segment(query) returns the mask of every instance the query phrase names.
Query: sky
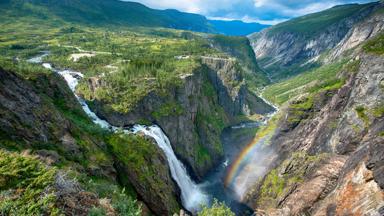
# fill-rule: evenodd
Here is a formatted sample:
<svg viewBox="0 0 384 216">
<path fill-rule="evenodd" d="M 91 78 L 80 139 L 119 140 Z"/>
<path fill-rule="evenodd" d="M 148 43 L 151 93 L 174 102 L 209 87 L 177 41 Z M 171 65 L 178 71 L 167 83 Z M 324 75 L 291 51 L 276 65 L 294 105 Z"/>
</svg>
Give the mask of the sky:
<svg viewBox="0 0 384 216">
<path fill-rule="evenodd" d="M 351 3 L 365 3 L 375 1 L 373 0 L 130 0 L 132 1 L 139 2 L 152 8 L 161 9 L 176 9 L 181 11 L 202 14 L 210 19 L 233 20 L 241 20 L 247 22 L 258 22 L 264 24 L 275 24 L 299 16 L 320 11 L 337 5 Z"/>
</svg>

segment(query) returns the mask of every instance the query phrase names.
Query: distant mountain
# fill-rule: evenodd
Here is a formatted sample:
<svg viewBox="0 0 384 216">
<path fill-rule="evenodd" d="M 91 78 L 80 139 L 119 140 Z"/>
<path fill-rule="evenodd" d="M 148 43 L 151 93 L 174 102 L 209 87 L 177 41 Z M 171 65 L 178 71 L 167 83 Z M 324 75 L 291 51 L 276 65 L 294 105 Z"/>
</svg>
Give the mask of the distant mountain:
<svg viewBox="0 0 384 216">
<path fill-rule="evenodd" d="M 186 13 L 175 10 L 157 10 L 149 8 L 142 4 L 134 2 L 127 2 L 116 0 L 0 0 L 1 9 L 12 9 L 13 12 L 18 11 L 20 15 L 38 15 L 49 16 L 53 15 L 66 21 L 75 22 L 95 26 L 128 26 L 161 27 L 212 33 L 215 32 L 205 17 L 197 14 Z"/>
<path fill-rule="evenodd" d="M 30 16 L 51 17 L 60 18 L 65 21 L 84 24 L 94 26 L 116 26 L 135 27 L 139 26 L 144 27 L 160 27 L 209 33 L 219 33 L 234 36 L 243 36 L 259 31 L 270 26 L 257 23 L 247 23 L 240 21 L 231 21 L 209 20 L 204 16 L 197 14 L 187 13 L 172 9 L 162 10 L 152 9 L 140 3 L 134 2 L 115 0 L 0 0 L 0 11 L 12 11 L 13 15 L 18 16 Z"/>
<path fill-rule="evenodd" d="M 279 80 L 302 72 L 314 67 L 319 66 L 319 60 L 331 49 L 338 45 L 346 36 L 355 25 L 375 13 L 383 13 L 384 3 L 374 2 L 366 4 L 350 4 L 338 6 L 320 12 L 307 15 L 290 20 L 271 27 L 249 36 L 260 66 L 270 75 L 273 80 Z M 368 29 L 366 32 L 370 33 L 374 31 Z"/>
<path fill-rule="evenodd" d="M 265 25 L 258 23 L 248 23 L 237 20 L 230 21 L 216 20 L 209 20 L 209 22 L 217 32 L 222 34 L 234 36 L 244 36 L 248 35 L 252 33 L 258 32 L 268 27 L 269 27 L 269 25 Z"/>
</svg>

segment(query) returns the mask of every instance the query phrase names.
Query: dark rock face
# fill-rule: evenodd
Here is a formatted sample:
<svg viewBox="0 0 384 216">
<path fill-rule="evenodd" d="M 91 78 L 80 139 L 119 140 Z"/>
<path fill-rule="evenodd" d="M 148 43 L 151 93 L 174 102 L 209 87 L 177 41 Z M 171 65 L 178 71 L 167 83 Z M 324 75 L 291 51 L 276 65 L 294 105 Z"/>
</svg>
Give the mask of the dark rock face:
<svg viewBox="0 0 384 216">
<path fill-rule="evenodd" d="M 60 140 L 69 130 L 70 126 L 68 121 L 64 118 L 41 97 L 35 87 L 13 73 L 0 69 L 0 119 L 1 119 L 0 126 L 2 134 L 9 136 L 8 138 L 14 140 L 21 138 L 29 143 L 36 142 L 46 143 L 53 140 Z M 46 83 L 51 79 L 59 82 L 60 78 L 53 75 L 51 76 L 38 78 L 41 79 L 45 79 Z M 56 91 L 46 91 L 54 95 Z M 65 84 L 62 80 L 62 85 L 65 86 Z"/>
<path fill-rule="evenodd" d="M 192 74 L 182 76 L 183 82 L 182 86 L 176 86 L 169 90 L 168 95 L 161 95 L 151 92 L 141 100 L 131 112 L 123 114 L 106 110 L 103 103 L 98 101 L 92 101 L 93 108 L 98 115 L 106 119 L 113 125 L 119 126 L 132 125 L 144 120 L 156 123 L 162 128 L 169 138 L 176 155 L 190 168 L 197 179 L 201 178 L 213 167 L 218 163 L 223 154 L 223 148 L 220 142 L 220 136 L 222 129 L 233 121 L 235 116 L 242 114 L 253 114 L 257 113 L 262 114 L 272 111 L 274 109 L 247 90 L 235 61 L 231 59 L 213 58 L 203 57 L 202 62 L 202 66 Z M 179 113 L 175 112 L 160 116 L 153 115 L 166 104 L 175 104 L 183 110 Z M 97 88 L 97 86 L 90 86 L 91 90 Z"/>
<path fill-rule="evenodd" d="M 340 75 L 347 77 L 345 85 L 336 91 L 321 92 L 314 97 L 314 104 L 311 109 L 307 110 L 307 114 L 297 124 L 293 125 L 289 121 L 291 113 L 287 109 L 287 116 L 281 119 L 279 129 L 272 139 L 272 145 L 279 155 L 272 167 L 278 170 L 284 170 L 284 164 L 290 164 L 288 173 L 282 172 L 280 177 L 287 178 L 286 176 L 302 178 L 302 180 L 295 183 L 286 183 L 282 195 L 277 196 L 271 209 L 264 209 L 263 203 L 257 202 L 261 195 L 253 193 L 248 196 L 249 204 L 262 211 L 267 211 L 267 215 L 296 215 L 300 214 L 321 215 L 327 215 L 327 212 L 336 215 L 342 215 L 361 214 L 369 212 L 379 215 L 379 208 L 384 204 L 383 187 L 383 162 L 384 154 L 383 147 L 384 139 L 381 133 L 384 129 L 384 114 L 374 114 L 374 110 L 383 106 L 384 96 L 380 83 L 384 78 L 384 58 L 380 56 L 373 56 L 365 54 L 359 57 L 360 68 L 356 73 L 352 73 L 346 69 Z M 308 160 L 292 156 L 298 153 L 311 155 L 309 157 L 320 158 L 327 157 L 325 160 L 312 160 L 313 168 L 304 172 L 298 172 Z"/>
</svg>

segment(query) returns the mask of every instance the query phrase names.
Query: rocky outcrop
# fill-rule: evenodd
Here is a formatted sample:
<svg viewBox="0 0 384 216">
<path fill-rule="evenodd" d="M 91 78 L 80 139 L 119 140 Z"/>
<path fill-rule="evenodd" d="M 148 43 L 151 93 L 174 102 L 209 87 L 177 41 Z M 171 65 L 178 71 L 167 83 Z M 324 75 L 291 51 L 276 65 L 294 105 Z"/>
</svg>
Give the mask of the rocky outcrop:
<svg viewBox="0 0 384 216">
<path fill-rule="evenodd" d="M 284 189 L 275 193 L 269 201 L 270 205 L 264 205 L 265 197 L 262 190 L 255 190 L 256 192 L 248 194 L 248 203 L 258 209 L 259 215 L 298 215 L 302 214 L 317 215 L 382 215 L 384 202 L 383 181 L 383 166 L 384 152 L 382 151 L 384 140 L 382 133 L 384 131 L 383 90 L 381 83 L 384 78 L 384 57 L 362 54 L 354 60 L 361 63 L 358 71 L 352 71 L 347 66 L 340 75 L 346 78 L 345 84 L 340 89 L 318 93 L 314 98 L 313 104 L 310 109 L 304 110 L 309 114 L 301 115 L 302 119 L 295 124 L 291 123 L 293 113 L 288 110 L 271 142 L 279 157 L 272 166 L 272 170 L 263 181 L 255 186 L 262 188 L 268 186 L 268 176 L 277 176 Z M 310 156 L 297 158 L 296 154 L 305 154 Z M 303 170 L 303 166 L 313 168 Z"/>
<path fill-rule="evenodd" d="M 124 114 L 107 110 L 102 102 L 96 100 L 91 102 L 98 115 L 106 119 L 113 125 L 120 126 L 131 125 L 143 122 L 153 122 L 160 126 L 170 139 L 173 148 L 177 156 L 194 172 L 192 172 L 198 180 L 205 175 L 209 170 L 217 164 L 223 155 L 223 149 L 220 139 L 221 130 L 235 120 L 236 115 L 254 114 L 257 113 L 261 114 L 272 111 L 271 107 L 258 98 L 245 87 L 241 73 L 241 69 L 235 60 L 229 59 L 206 57 L 202 57 L 202 65 L 191 74 L 183 75 L 181 85 L 175 85 L 169 89 L 167 95 L 157 93 L 153 90 L 141 100 L 132 111 Z M 98 86 L 92 85 L 89 89 L 94 90 Z M 93 81 L 88 84 L 96 83 Z M 103 82 L 98 81 L 99 84 Z"/>
<path fill-rule="evenodd" d="M 326 52 L 336 47 L 334 57 L 347 49 L 354 47 L 358 43 L 376 33 L 381 28 L 380 20 L 380 16 L 376 16 L 368 21 L 369 25 L 364 24 L 360 24 L 360 22 L 371 16 L 373 12 L 378 10 L 383 7 L 383 3 L 373 3 L 359 6 L 359 9 L 345 17 L 337 20 L 330 20 L 328 25 L 321 29 L 312 32 L 311 28 L 317 28 L 318 25 L 322 25 L 322 23 L 311 24 L 311 22 L 318 22 L 324 18 L 325 20 L 328 12 L 334 17 L 336 13 L 346 13 L 344 12 L 352 9 L 348 7 L 358 7 L 355 5 L 339 6 L 340 10 L 336 7 L 328 10 L 332 12 L 324 11 L 319 13 L 298 18 L 275 26 L 250 36 L 250 39 L 260 65 L 264 69 L 270 74 L 273 79 L 280 79 L 297 73 L 305 70 L 316 64 L 321 64 L 320 60 L 320 56 Z M 307 20 L 309 26 L 302 27 L 299 25 L 305 25 Z M 299 28 L 305 28 L 304 32 Z"/>
<path fill-rule="evenodd" d="M 162 150 L 158 147 L 156 143 L 150 143 L 146 146 L 142 146 L 138 143 L 136 143 L 137 148 L 146 148 L 148 154 L 144 156 L 144 160 L 141 167 L 137 167 L 136 161 L 132 161 L 126 160 L 126 155 L 122 154 L 121 149 L 114 153 L 117 155 L 115 166 L 118 172 L 119 181 L 124 185 L 128 187 L 132 186 L 137 193 L 141 200 L 143 200 L 153 213 L 157 215 L 171 215 L 179 210 L 180 206 L 178 198 L 180 193 L 176 183 L 172 180 L 167 160 Z M 121 145 L 127 145 L 122 139 Z M 155 142 L 153 139 L 148 142 Z M 127 146 L 131 148 L 133 146 Z"/>
<path fill-rule="evenodd" d="M 231 116 L 235 116 L 241 114 L 245 115 L 262 114 L 266 114 L 272 111 L 273 109 L 261 99 L 251 92 L 247 88 L 245 84 L 245 79 L 242 70 L 243 70 L 239 64 L 235 59 L 228 59 L 209 57 L 202 57 L 202 63 L 210 69 L 210 73 L 208 75 L 209 80 L 212 84 L 218 95 L 218 100 L 220 105 L 225 109 L 226 113 L 230 114 Z"/>
<path fill-rule="evenodd" d="M 349 31 L 340 43 L 335 47 L 333 51 L 325 61 L 325 62 L 329 62 L 334 60 L 347 51 L 352 49 L 358 46 L 369 39 L 374 37 L 381 33 L 384 28 L 384 13 L 377 12 L 370 16 L 362 22 L 356 24 Z"/>
<path fill-rule="evenodd" d="M 46 92 L 50 95 L 68 99 L 68 104 L 76 104 L 75 98 L 69 97 L 71 93 L 67 91 L 61 91 L 63 86 L 67 85 L 56 75 L 42 75 L 35 80 L 36 86 L 20 77 L 14 73 L 0 69 L 0 74 L 1 78 L 0 85 L 0 99 L 1 103 L 0 107 L 1 131 L 2 135 L 11 140 L 19 140 L 31 146 L 39 142 L 44 143 L 55 141 L 62 140 L 62 146 L 76 156 L 78 152 L 78 148 L 65 140 L 72 139 L 68 133 L 70 130 L 70 124 L 55 108 L 52 103 L 41 96 L 40 92 Z"/>
<path fill-rule="evenodd" d="M 108 181 L 117 188 L 119 184 L 132 190 L 138 194 L 140 199 L 146 203 L 156 215 L 170 215 L 179 211 L 178 189 L 171 177 L 167 161 L 161 150 L 154 144 L 150 143 L 144 149 L 150 149 L 152 153 L 146 155 L 145 161 L 146 165 L 134 170 L 137 165 L 137 160 L 127 165 L 118 156 L 120 152 L 111 153 L 107 146 L 111 145 L 110 134 L 102 133 L 102 138 L 93 126 L 91 121 L 83 111 L 79 103 L 63 79 L 56 73 L 35 72 L 33 78 L 27 79 L 21 75 L 0 68 L 0 148 L 20 150 L 28 149 L 37 155 L 40 160 L 52 166 L 60 164 L 70 164 L 71 169 L 78 171 L 85 175 L 91 176 Z M 60 173 L 57 180 L 57 205 L 68 215 L 87 215 L 89 210 L 95 207 L 112 208 L 110 204 L 103 206 L 101 201 L 95 192 L 88 192 L 80 188 L 79 184 L 73 185 L 71 181 L 62 179 L 65 173 Z M 120 145 L 127 145 L 124 139 Z M 130 143 L 138 147 L 139 143 Z M 91 125 L 89 129 L 83 125 Z"/>
</svg>

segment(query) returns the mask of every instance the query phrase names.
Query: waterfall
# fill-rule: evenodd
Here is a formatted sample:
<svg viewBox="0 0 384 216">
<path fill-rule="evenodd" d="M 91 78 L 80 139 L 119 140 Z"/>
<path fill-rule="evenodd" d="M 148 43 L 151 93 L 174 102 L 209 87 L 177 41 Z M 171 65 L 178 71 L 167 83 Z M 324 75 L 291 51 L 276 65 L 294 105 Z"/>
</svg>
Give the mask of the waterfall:
<svg viewBox="0 0 384 216">
<path fill-rule="evenodd" d="M 128 134 L 141 132 L 155 140 L 158 146 L 165 154 L 169 165 L 172 177 L 178 185 L 181 191 L 181 199 L 184 207 L 188 210 L 192 212 L 198 211 L 202 204 L 208 204 L 208 198 L 201 190 L 197 184 L 193 182 L 189 176 L 185 167 L 177 158 L 171 146 L 169 139 L 157 125 L 155 125 L 148 127 L 140 125 L 135 125 L 132 130 L 123 129 L 123 132 Z M 68 85 L 78 100 L 86 114 L 90 117 L 95 124 L 97 124 L 103 128 L 108 129 L 114 132 L 120 129 L 120 128 L 111 125 L 106 121 L 101 119 L 91 110 L 83 99 L 78 96 L 75 92 L 76 87 L 78 84 L 79 79 L 83 78 L 83 74 L 69 70 L 64 70 L 60 71 L 55 69 L 48 63 L 43 63 L 44 67 L 60 74 L 66 81 Z"/>
<path fill-rule="evenodd" d="M 200 206 L 208 201 L 208 197 L 204 194 L 203 194 L 198 185 L 193 182 L 187 173 L 185 166 L 178 160 L 171 146 L 170 142 L 168 138 L 158 126 L 144 127 L 140 125 L 137 125 L 133 127 L 135 132 L 142 132 L 146 135 L 151 137 L 155 139 L 159 147 L 162 149 L 166 156 L 168 161 L 172 177 L 176 181 L 178 185 L 181 189 L 181 198 L 184 205 L 188 210 L 193 212 L 197 210 Z"/>
</svg>

